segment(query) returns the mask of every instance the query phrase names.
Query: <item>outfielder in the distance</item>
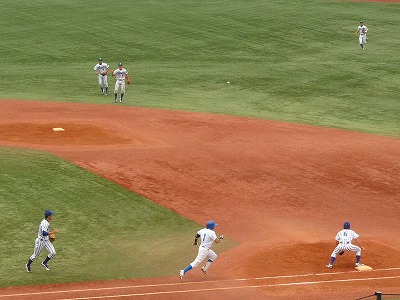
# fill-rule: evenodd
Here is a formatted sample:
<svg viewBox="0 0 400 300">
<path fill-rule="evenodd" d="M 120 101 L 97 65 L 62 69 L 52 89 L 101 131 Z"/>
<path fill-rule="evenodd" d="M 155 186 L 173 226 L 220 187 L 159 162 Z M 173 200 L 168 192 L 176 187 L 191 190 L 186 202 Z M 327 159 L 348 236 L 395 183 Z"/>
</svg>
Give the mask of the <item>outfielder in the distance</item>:
<svg viewBox="0 0 400 300">
<path fill-rule="evenodd" d="M 27 272 L 31 273 L 31 265 L 34 260 L 40 255 L 44 248 L 48 251 L 48 255 L 45 260 L 40 265 L 45 268 L 48 272 L 50 269 L 48 263 L 52 257 L 56 255 L 55 249 L 49 238 L 50 235 L 54 235 L 59 232 L 57 228 L 50 232 L 50 222 L 53 218 L 53 212 L 47 209 L 44 214 L 44 218 L 41 222 L 39 226 L 38 232 L 38 236 L 35 241 L 34 251 L 27 264 L 26 263 L 26 268 Z"/>
<path fill-rule="evenodd" d="M 211 249 L 213 242 L 219 243 L 224 237 L 223 235 L 217 237 L 216 233 L 215 233 L 214 229 L 217 225 L 212 219 L 206 223 L 206 227 L 198 231 L 195 237 L 194 244 L 192 245 L 198 245 L 198 239 L 201 238 L 201 243 L 199 247 L 198 254 L 195 260 L 191 263 L 184 269 L 179 271 L 180 280 L 182 280 L 185 273 L 196 267 L 202 263 L 206 258 L 208 258 L 207 262 L 201 269 L 203 273 L 207 275 L 207 271 L 211 264 L 217 257 L 216 253 Z"/>
<path fill-rule="evenodd" d="M 361 47 L 362 50 L 366 49 L 365 48 L 365 46 L 368 40 L 367 35 L 368 30 L 367 26 L 364 25 L 363 21 L 360 21 L 360 25 L 358 26 L 356 34 L 359 34 L 359 43 Z"/>
<path fill-rule="evenodd" d="M 118 69 L 114 70 L 112 74 L 116 77 L 116 82 L 114 92 L 114 102 L 117 102 L 118 96 L 118 90 L 121 89 L 121 94 L 120 101 L 122 103 L 125 92 L 125 79 L 128 85 L 129 83 L 130 85 L 130 79 L 128 75 L 128 71 L 127 70 L 123 68 L 123 64 L 119 62 L 118 67 Z"/>
<path fill-rule="evenodd" d="M 109 95 L 108 94 L 108 83 L 107 74 L 109 71 L 109 65 L 103 62 L 101 57 L 98 60 L 98 64 L 96 64 L 94 68 L 94 72 L 97 76 L 98 74 L 98 82 L 101 90 L 101 94 Z"/>
<path fill-rule="evenodd" d="M 361 255 L 361 249 L 365 250 L 361 243 L 357 239 L 359 235 L 350 229 L 350 222 L 345 222 L 343 226 L 344 229 L 338 232 L 335 239 L 337 243 L 336 247 L 333 251 L 331 255 L 330 262 L 326 267 L 331 269 L 336 259 L 337 255 L 343 255 L 345 251 L 356 252 L 356 262 L 355 266 L 357 267 L 361 265 L 360 263 Z M 353 245 L 352 242 L 353 241 L 358 245 Z"/>
</svg>

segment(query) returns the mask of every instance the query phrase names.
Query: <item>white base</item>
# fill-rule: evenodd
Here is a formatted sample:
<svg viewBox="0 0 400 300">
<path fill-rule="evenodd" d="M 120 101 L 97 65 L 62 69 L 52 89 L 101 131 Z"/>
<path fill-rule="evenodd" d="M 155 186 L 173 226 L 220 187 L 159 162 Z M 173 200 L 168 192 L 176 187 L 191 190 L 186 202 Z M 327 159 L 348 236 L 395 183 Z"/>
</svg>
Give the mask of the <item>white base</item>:
<svg viewBox="0 0 400 300">
<path fill-rule="evenodd" d="M 359 267 L 355 267 L 356 270 L 361 271 L 372 271 L 373 269 L 372 267 L 365 265 L 360 265 Z"/>
</svg>

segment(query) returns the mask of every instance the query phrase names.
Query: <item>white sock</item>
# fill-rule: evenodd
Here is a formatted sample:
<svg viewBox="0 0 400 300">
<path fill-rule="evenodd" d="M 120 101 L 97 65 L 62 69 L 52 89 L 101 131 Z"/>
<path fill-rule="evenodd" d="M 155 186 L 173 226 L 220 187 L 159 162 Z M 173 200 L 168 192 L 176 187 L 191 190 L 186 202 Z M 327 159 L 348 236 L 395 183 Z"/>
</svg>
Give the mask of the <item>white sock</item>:
<svg viewBox="0 0 400 300">
<path fill-rule="evenodd" d="M 212 262 L 207 261 L 203 269 L 206 271 L 207 271 L 210 266 Z"/>
</svg>

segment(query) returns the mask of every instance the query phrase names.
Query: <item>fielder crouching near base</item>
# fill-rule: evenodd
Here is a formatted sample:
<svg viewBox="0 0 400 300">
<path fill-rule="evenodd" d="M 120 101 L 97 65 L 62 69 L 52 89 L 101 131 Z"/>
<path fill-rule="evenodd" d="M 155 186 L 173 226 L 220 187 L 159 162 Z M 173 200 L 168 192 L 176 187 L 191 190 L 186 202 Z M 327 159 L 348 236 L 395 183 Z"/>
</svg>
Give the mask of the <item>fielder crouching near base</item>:
<svg viewBox="0 0 400 300">
<path fill-rule="evenodd" d="M 338 232 L 335 239 L 337 243 L 336 247 L 333 251 L 331 255 L 330 262 L 326 267 L 331 269 L 336 259 L 337 255 L 343 255 L 345 251 L 356 252 L 356 261 L 355 265 L 356 267 L 360 266 L 361 253 L 361 249 L 365 250 L 361 243 L 356 240 L 360 236 L 352 230 L 350 230 L 350 222 L 345 222 L 343 226 L 344 229 Z M 351 242 L 353 241 L 359 245 L 355 245 Z"/>
<path fill-rule="evenodd" d="M 215 233 L 214 229 L 217 225 L 212 219 L 206 223 L 206 227 L 198 231 L 195 237 L 194 245 L 198 245 L 198 239 L 201 238 L 201 243 L 199 247 L 198 254 L 195 260 L 191 263 L 184 269 L 180 271 L 180 280 L 182 280 L 185 273 L 196 267 L 202 263 L 206 258 L 208 258 L 207 262 L 201 269 L 203 273 L 207 275 L 208 269 L 213 261 L 217 258 L 217 254 L 211 249 L 213 242 L 220 243 L 224 236 L 217 237 L 216 233 Z"/>
</svg>

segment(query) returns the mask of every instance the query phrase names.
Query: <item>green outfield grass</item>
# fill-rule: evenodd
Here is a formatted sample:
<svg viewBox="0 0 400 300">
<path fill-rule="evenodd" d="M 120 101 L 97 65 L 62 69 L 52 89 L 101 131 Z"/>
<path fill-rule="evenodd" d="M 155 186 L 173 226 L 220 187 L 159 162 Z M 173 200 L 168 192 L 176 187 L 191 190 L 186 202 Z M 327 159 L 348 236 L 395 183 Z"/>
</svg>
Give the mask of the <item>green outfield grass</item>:
<svg viewBox="0 0 400 300">
<path fill-rule="evenodd" d="M 400 80 L 398 74 L 400 41 L 395 37 L 400 19 L 400 4 L 338 2 L 321 0 L 222 0 L 218 1 L 170 0 L 122 0 L 118 1 L 72 0 L 0 0 L 0 44 L 2 63 L 0 79 L 0 98 L 97 103 L 112 103 L 112 96 L 100 96 L 93 70 L 99 55 L 115 69 L 120 60 L 131 74 L 134 84 L 128 87 L 124 105 L 197 111 L 271 119 L 341 128 L 389 136 L 400 137 Z M 46 153 L 0 148 L 0 209 L 2 217 L 0 287 L 44 283 L 171 275 L 193 259 L 196 251 L 190 246 L 197 225 L 93 174 Z M 46 273 L 35 261 L 32 275 L 25 272 L 24 265 L 32 252 L 36 232 L 44 210 L 49 208 L 56 211 L 54 225 L 61 230 L 56 246 L 59 255 L 51 262 L 51 273 Z M 361 18 L 370 29 L 367 51 L 360 51 L 355 30 Z M 219 253 L 235 244 L 228 241 L 215 247 Z M 110 77 L 110 89 L 115 81 Z"/>
<path fill-rule="evenodd" d="M 132 105 L 217 113 L 272 119 L 341 128 L 400 137 L 399 105 L 400 81 L 398 74 L 400 41 L 394 36 L 400 19 L 400 5 L 383 3 L 353 3 L 346 1 L 306 0 L 291 1 L 273 0 L 231 0 L 209 1 L 179 0 L 140 1 L 122 0 L 117 3 L 110 1 L 52 0 L 22 1 L 0 0 L 3 16 L 0 20 L 0 48 L 2 52 L 2 74 L 0 78 L 0 98 L 38 99 L 62 101 L 107 103 L 112 101 L 112 96 L 104 97 L 100 95 L 92 69 L 100 56 L 114 68 L 121 60 L 130 72 L 134 83 L 127 92 L 125 105 Z M 370 29 L 367 51 L 361 52 L 355 30 L 361 18 Z"/>
<path fill-rule="evenodd" d="M 0 271 L 0 287 L 74 281 L 90 281 L 104 279 L 142 277 L 154 277 L 178 274 L 178 270 L 188 265 L 197 254 L 196 247 L 192 247 L 193 237 L 200 226 L 135 194 L 91 173 L 47 153 L 4 148 L 0 148 L 0 163 L 2 170 L 0 177 L 0 205 L 2 228 L 0 235 L 1 266 Z M 38 227 L 46 209 L 52 209 L 56 213 L 52 225 L 60 230 L 55 246 L 58 254 L 50 263 L 51 271 L 47 273 L 39 264 L 46 256 L 46 250 L 39 259 L 32 264 L 33 272 L 29 274 L 25 269 L 25 264 L 32 253 Z M 214 247 L 218 253 L 233 246 L 233 241 L 226 240 Z"/>
</svg>

